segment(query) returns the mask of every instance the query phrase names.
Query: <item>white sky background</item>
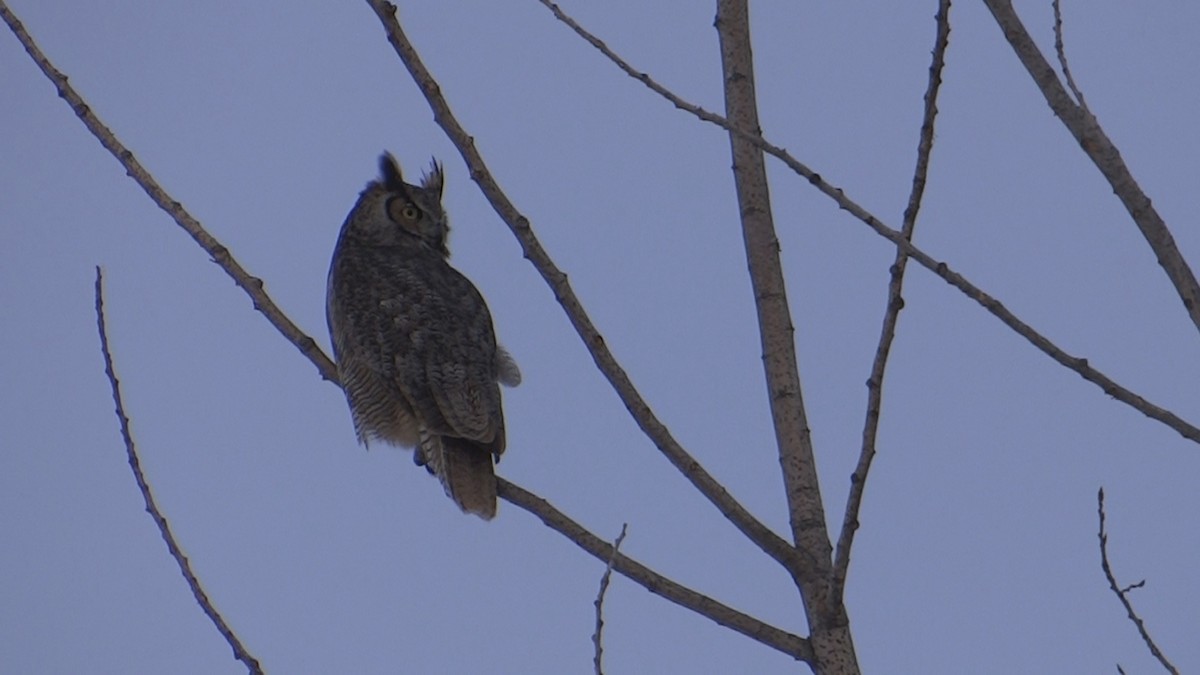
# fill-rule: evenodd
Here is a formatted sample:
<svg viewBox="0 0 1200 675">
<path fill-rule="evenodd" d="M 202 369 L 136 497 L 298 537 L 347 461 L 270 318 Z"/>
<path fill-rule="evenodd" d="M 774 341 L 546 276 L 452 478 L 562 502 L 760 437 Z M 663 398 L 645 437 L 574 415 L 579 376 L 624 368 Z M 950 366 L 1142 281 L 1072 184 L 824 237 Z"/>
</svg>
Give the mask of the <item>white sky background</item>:
<svg viewBox="0 0 1200 675">
<path fill-rule="evenodd" d="M 92 306 L 93 265 L 105 266 L 110 337 L 147 478 L 214 602 L 271 673 L 574 673 L 591 671 L 594 598 L 603 565 L 511 504 L 490 524 L 461 514 L 405 452 L 356 448 L 345 399 L 267 323 L 205 254 L 155 206 L 88 133 L 7 31 L 0 38 L 0 548 L 0 672 L 244 673 L 195 604 L 142 505 L 121 445 L 100 358 Z M 282 308 L 327 350 L 323 303 L 327 265 L 340 224 L 386 148 L 415 176 L 433 154 L 446 161 L 454 263 L 480 286 L 526 382 L 505 394 L 510 448 L 498 470 L 610 540 L 629 522 L 624 551 L 678 581 L 797 634 L 807 634 L 797 594 L 786 574 L 734 530 L 639 433 L 509 232 L 480 195 L 364 3 L 10 2 L 55 64 L 151 172 L 258 277 Z M 1046 673 L 1155 672 L 1156 666 L 1101 576 L 1096 536 L 1096 489 L 1107 488 L 1112 561 L 1122 582 L 1149 581 L 1132 599 L 1162 646 L 1184 672 L 1200 667 L 1199 448 L 1058 366 L 945 283 L 913 264 L 886 386 L 880 441 L 852 563 L 847 602 L 862 667 L 872 673 Z M 571 281 L 618 358 L 677 438 L 749 508 L 782 534 L 788 532 L 724 131 L 681 113 L 615 68 L 534 2 L 501 2 L 402 3 L 400 20 L 491 168 Z M 956 3 L 929 185 L 916 243 L 972 279 L 1067 350 L 1194 423 L 1200 421 L 1200 340 L 1163 272 L 1118 200 L 1042 99 L 980 1 Z M 936 2 L 756 3 L 752 8 L 759 101 L 765 134 L 896 228 L 910 187 Z M 854 464 L 893 248 L 773 159 L 767 163 L 828 517 L 836 534 Z M 1192 3 L 1066 2 L 1067 38 L 1072 68 L 1090 104 L 1194 265 L 1200 264 L 1199 6 Z M 605 606 L 608 673 L 799 672 L 792 660 L 615 577 Z M 707 109 L 723 109 L 713 2 L 575 2 L 563 8 L 657 80 Z M 1053 48 L 1049 0 L 1017 5 L 1047 55 Z"/>
</svg>

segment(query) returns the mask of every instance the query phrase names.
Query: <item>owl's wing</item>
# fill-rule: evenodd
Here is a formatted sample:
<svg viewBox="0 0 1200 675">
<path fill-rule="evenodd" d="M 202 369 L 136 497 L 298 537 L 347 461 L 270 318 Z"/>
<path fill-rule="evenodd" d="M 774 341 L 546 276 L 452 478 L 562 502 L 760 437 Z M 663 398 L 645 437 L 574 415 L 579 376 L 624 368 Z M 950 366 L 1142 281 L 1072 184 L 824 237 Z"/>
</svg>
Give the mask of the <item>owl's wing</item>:
<svg viewBox="0 0 1200 675">
<path fill-rule="evenodd" d="M 504 447 L 504 429 L 499 388 L 484 364 L 445 362 L 427 363 L 426 373 L 429 390 L 448 428 L 445 432 L 480 443 L 494 454 L 500 454 Z"/>
</svg>

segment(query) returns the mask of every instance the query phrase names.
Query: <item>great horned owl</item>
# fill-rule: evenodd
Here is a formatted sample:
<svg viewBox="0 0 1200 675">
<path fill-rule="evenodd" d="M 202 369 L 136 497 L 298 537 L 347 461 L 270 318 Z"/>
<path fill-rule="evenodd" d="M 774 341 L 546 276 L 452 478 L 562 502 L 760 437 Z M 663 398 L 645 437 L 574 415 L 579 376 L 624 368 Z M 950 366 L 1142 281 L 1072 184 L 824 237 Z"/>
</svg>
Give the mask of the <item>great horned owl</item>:
<svg viewBox="0 0 1200 675">
<path fill-rule="evenodd" d="M 435 160 L 418 187 L 404 182 L 397 161 L 386 152 L 380 159 L 381 177 L 367 184 L 341 228 L 329 271 L 327 290 L 327 319 L 341 383 L 348 399 L 358 440 L 365 446 L 373 440 L 415 449 L 414 461 L 439 477 L 446 492 L 464 510 L 489 520 L 495 515 L 497 491 L 493 465 L 505 448 L 505 429 L 499 383 L 515 387 L 521 380 L 515 361 L 497 343 L 488 306 L 474 285 L 448 263 L 447 235 L 450 229 L 441 202 L 445 174 Z"/>
</svg>

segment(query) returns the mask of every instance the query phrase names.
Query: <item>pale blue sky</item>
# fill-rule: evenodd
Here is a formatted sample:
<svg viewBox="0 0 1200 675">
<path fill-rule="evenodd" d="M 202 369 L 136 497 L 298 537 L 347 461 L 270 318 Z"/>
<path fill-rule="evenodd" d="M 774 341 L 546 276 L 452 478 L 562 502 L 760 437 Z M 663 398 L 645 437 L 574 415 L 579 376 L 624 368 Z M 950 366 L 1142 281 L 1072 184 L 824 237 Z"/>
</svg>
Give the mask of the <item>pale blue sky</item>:
<svg viewBox="0 0 1200 675">
<path fill-rule="evenodd" d="M 7 30 L 0 37 L 0 442 L 0 672 L 244 673 L 191 597 L 145 512 L 124 457 L 98 350 L 92 306 L 93 265 L 105 266 L 110 336 L 146 474 L 211 597 L 270 673 L 590 673 L 593 601 L 603 565 L 508 503 L 490 525 L 461 514 L 404 451 L 358 449 L 342 394 L 280 337 L 200 249 L 151 202 L 75 118 Z M 326 269 L 338 228 L 385 148 L 414 173 L 434 154 L 445 162 L 454 262 L 480 286 L 526 381 L 505 395 L 510 448 L 498 470 L 609 539 L 630 523 L 624 550 L 659 571 L 789 631 L 806 634 L 798 597 L 787 576 L 723 520 L 639 433 L 513 238 L 478 192 L 364 2 L 13 2 L 9 3 L 44 50 L 164 187 L 234 252 L 296 322 L 327 349 L 323 307 Z M 1112 560 L 1123 582 L 1149 581 L 1132 599 L 1181 670 L 1200 668 L 1199 448 L 1063 370 L 945 283 L 913 266 L 887 384 L 880 440 L 850 574 L 848 606 L 861 664 L 870 673 L 1050 673 L 1155 672 L 1156 666 L 1106 585 L 1097 562 L 1095 492 L 1107 488 Z M 534 2 L 399 3 L 406 30 L 499 180 L 571 281 L 616 355 L 674 435 L 751 510 L 782 534 L 787 527 L 724 132 L 681 113 L 617 70 Z M 1050 111 L 979 0 L 956 3 L 934 159 L 916 240 L 1063 346 L 1151 400 L 1200 423 L 1200 339 L 1148 247 L 1099 174 Z M 757 3 L 751 8 L 764 133 L 895 227 L 908 194 L 937 3 L 932 2 Z M 828 517 L 836 530 L 858 450 L 869 373 L 893 249 L 777 162 L 767 162 Z M 1066 2 L 1071 66 L 1090 104 L 1194 264 L 1200 264 L 1199 6 L 1190 3 Z M 608 673 L 793 673 L 805 667 L 615 577 L 606 602 Z M 639 68 L 706 109 L 723 107 L 712 2 L 564 2 L 563 7 Z M 1050 1 L 1016 3 L 1027 25 L 1050 54 Z"/>
</svg>

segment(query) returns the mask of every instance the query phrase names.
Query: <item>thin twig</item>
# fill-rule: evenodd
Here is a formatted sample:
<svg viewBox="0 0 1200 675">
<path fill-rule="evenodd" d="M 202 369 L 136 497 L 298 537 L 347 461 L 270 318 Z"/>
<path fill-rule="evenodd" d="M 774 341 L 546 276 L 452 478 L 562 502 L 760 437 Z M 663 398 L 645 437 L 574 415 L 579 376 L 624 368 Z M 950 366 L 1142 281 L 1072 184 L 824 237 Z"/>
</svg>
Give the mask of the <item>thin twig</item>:
<svg viewBox="0 0 1200 675">
<path fill-rule="evenodd" d="M 1145 626 L 1143 621 L 1135 611 L 1127 596 L 1131 590 L 1145 586 L 1144 580 L 1124 588 L 1120 587 L 1110 567 L 1107 550 L 1106 516 L 1104 506 L 1104 491 L 1101 487 L 1098 492 L 1099 536 L 1102 568 L 1111 589 L 1117 596 L 1127 612 L 1128 618 L 1133 622 L 1146 645 L 1154 656 L 1166 670 L 1174 675 L 1178 675 L 1178 670 L 1173 666 L 1154 641 Z"/>
<path fill-rule="evenodd" d="M 526 217 L 519 212 L 501 189 L 474 145 L 474 140 L 457 121 L 441 92 L 440 87 L 423 64 L 398 22 L 395 6 L 385 0 L 367 0 L 379 18 L 395 51 L 424 95 L 434 114 L 434 119 L 460 153 L 483 194 L 520 243 L 524 255 L 543 277 L 594 360 L 643 432 L 667 458 L 727 519 L 753 542 L 793 574 L 798 568 L 800 556 L 794 547 L 756 518 L 743 506 L 677 442 L 665 425 L 657 418 L 609 349 L 569 284 L 567 275 L 558 268 L 539 242 Z"/>
<path fill-rule="evenodd" d="M 750 617 L 676 583 L 623 556 L 614 565 L 615 570 L 664 598 L 800 660 L 811 661 L 812 651 L 808 641 Z M 504 479 L 499 479 L 501 490 L 500 497 L 529 512 L 594 556 L 607 560 L 606 544 L 565 516 L 544 499 Z M 133 157 L 91 113 L 89 107 L 66 83 L 66 77 L 52 67 L 17 20 L 0 0 L 0 12 L 46 75 L 60 88 L 60 93 L 75 109 L 85 111 L 79 117 L 105 147 L 120 159 L 124 156 Z M 318 370 L 325 380 L 338 384 L 335 365 L 313 341 L 298 330 L 285 330 L 284 326 L 295 326 L 276 306 L 259 283 L 238 283 L 251 298 L 256 308 L 267 317 L 285 339 L 292 343 Z M 231 266 L 232 258 L 225 247 L 189 216 L 185 220 L 199 233 L 193 238 L 207 250 L 225 251 L 225 255 L 214 255 L 214 262 L 236 281 L 241 268 Z M 153 186 L 169 204 L 178 204 L 138 165 L 129 165 L 122 161 L 131 177 L 144 187 Z M 213 248 L 204 246 L 203 241 L 212 241 Z"/>
<path fill-rule="evenodd" d="M 299 329 L 279 308 L 265 292 L 262 280 L 249 274 L 234 258 L 227 248 L 206 231 L 199 222 L 188 213 L 181 204 L 170 196 L 138 161 L 132 153 L 92 111 L 90 107 L 68 82 L 67 76 L 53 66 L 5 3 L 0 0 L 0 14 L 40 69 L 55 86 L 60 97 L 64 99 L 93 135 L 121 164 L 128 175 L 147 193 L 150 198 L 196 241 L 251 299 L 255 308 L 313 363 L 325 380 L 338 382 L 336 368 L 312 338 Z"/>
<path fill-rule="evenodd" d="M 594 650 L 594 669 L 595 675 L 603 675 L 602 663 L 603 647 L 602 639 L 603 621 L 603 603 L 610 581 L 616 557 L 627 532 L 627 523 L 622 526 L 620 534 L 613 543 L 612 553 L 609 557 L 605 570 L 601 578 L 597 597 L 594 602 L 595 610 L 595 628 L 593 636 Z"/>
<path fill-rule="evenodd" d="M 859 526 L 859 515 L 864 489 L 875 454 L 885 372 L 900 312 L 904 306 L 902 291 L 908 255 L 900 248 L 891 267 L 887 304 L 880 335 L 870 375 L 867 381 L 868 397 L 859 461 L 852 475 L 842 527 L 836 547 L 834 577 L 838 595 L 843 594 L 854 538 Z M 934 141 L 934 123 L 938 111 L 937 104 L 950 32 L 949 13 L 952 0 L 940 0 L 936 21 L 936 34 L 924 103 L 923 119 L 919 136 L 918 151 L 909 200 L 903 216 L 902 237 L 911 242 L 925 188 L 929 161 Z"/>
<path fill-rule="evenodd" d="M 497 481 L 498 495 L 508 502 L 533 514 L 547 526 L 565 536 L 581 548 L 602 562 L 613 559 L 613 569 L 653 593 L 681 606 L 692 610 L 724 626 L 804 662 L 812 663 L 813 653 L 809 640 L 784 631 L 736 610 L 667 578 L 648 568 L 624 554 L 614 553 L 614 547 L 571 519 L 545 500 L 498 476 Z"/>
<path fill-rule="evenodd" d="M 1200 330 L 1200 284 L 1176 244 L 1167 226 L 1124 162 L 1118 150 L 1089 111 L 1073 101 L 1056 74 L 1024 26 L 1009 0 L 984 0 L 1011 47 L 1030 75 L 1057 117 L 1063 122 L 1080 146 L 1105 177 L 1143 235 L 1177 292 L 1194 325 Z"/>
<path fill-rule="evenodd" d="M 1065 50 L 1065 42 L 1063 36 L 1063 25 L 1060 0 L 1052 0 L 1054 19 L 1055 49 L 1062 70 L 1068 85 L 1078 104 L 1085 114 L 1090 114 L 1084 95 L 1075 82 L 1069 66 Z"/>
<path fill-rule="evenodd" d="M 245 664 L 250 674 L 259 675 L 263 672 L 258 660 L 249 652 L 212 603 L 191 568 L 189 561 L 180 548 L 166 519 L 158 508 L 149 485 L 142 470 L 123 403 L 119 382 L 116 375 L 107 335 L 103 303 L 103 278 L 101 268 L 97 265 L 95 284 L 95 308 L 101 348 L 107 377 L 110 384 L 116 413 L 130 466 L 144 501 L 146 509 L 154 521 L 172 557 L 176 562 L 196 601 L 232 649 L 234 657 Z"/>
<path fill-rule="evenodd" d="M 538 0 L 554 12 L 556 17 L 599 50 L 625 72 L 684 111 L 746 139 L 781 161 L 850 214 L 890 242 L 915 261 L 982 306 L 1038 349 L 1060 364 L 1101 388 L 1106 394 L 1173 429 L 1189 440 L 1200 443 L 1200 429 L 1172 413 L 1145 400 L 1089 365 L 1086 359 L 1070 355 L 1014 315 L 998 301 L 955 272 L 945 263 L 937 260 L 905 239 L 902 232 L 889 227 L 807 166 L 797 160 L 786 150 L 769 142 L 760 135 L 735 127 L 726 119 L 684 100 L 657 83 L 645 73 L 637 71 L 547 0 Z M 1195 304 L 1195 316 L 1200 318 L 1200 301 Z M 1185 306 L 1193 307 L 1185 298 Z"/>
</svg>

